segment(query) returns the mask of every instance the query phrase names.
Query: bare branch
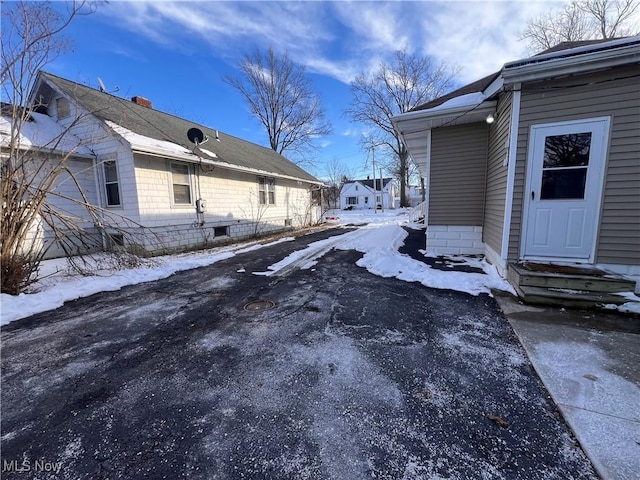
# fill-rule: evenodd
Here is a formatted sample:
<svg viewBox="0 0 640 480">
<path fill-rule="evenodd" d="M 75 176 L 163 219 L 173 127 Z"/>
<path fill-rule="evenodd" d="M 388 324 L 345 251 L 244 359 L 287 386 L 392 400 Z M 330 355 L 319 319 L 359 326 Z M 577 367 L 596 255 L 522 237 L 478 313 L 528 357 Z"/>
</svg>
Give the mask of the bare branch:
<svg viewBox="0 0 640 480">
<path fill-rule="evenodd" d="M 538 53 L 553 47 L 562 42 L 596 39 L 606 39 L 638 34 L 640 25 L 633 21 L 634 15 L 639 11 L 640 5 L 639 0 L 579 0 L 568 4 L 560 13 L 548 13 L 532 19 L 528 23 L 520 38 L 527 41 L 531 53 Z"/>
<path fill-rule="evenodd" d="M 250 55 L 246 55 L 239 65 L 241 75 L 236 77 L 227 75 L 223 77 L 224 81 L 239 91 L 246 100 L 252 115 L 256 117 L 266 130 L 271 148 L 278 153 L 292 153 L 304 156 L 313 148 L 315 139 L 331 133 L 331 124 L 327 121 L 319 98 L 306 74 L 304 67 L 294 64 L 286 54 L 278 57 L 270 47 L 266 53 L 256 50 Z M 298 159 L 298 163 L 309 160 L 306 158 Z"/>
<path fill-rule="evenodd" d="M 392 124 L 391 119 L 395 115 L 406 112 L 417 106 L 427 102 L 442 95 L 452 88 L 459 68 L 445 63 L 435 64 L 431 58 L 412 55 L 405 50 L 396 52 L 393 64 L 381 63 L 375 74 L 368 76 L 361 74 L 351 84 L 353 100 L 346 112 L 353 120 L 374 127 L 374 133 L 363 141 L 363 147 L 368 149 L 372 146 L 383 146 L 394 159 L 387 164 L 387 169 L 396 175 L 400 182 L 401 206 L 407 206 L 406 189 L 408 178 L 408 152 Z"/>
</svg>

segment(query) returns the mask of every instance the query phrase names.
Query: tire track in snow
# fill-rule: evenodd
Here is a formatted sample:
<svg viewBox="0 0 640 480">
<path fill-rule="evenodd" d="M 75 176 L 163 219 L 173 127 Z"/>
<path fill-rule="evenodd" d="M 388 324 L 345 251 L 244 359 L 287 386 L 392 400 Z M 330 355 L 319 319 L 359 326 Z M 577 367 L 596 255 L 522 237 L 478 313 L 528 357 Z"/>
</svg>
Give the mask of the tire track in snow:
<svg viewBox="0 0 640 480">
<path fill-rule="evenodd" d="M 308 269 L 316 265 L 318 259 L 340 244 L 345 243 L 346 241 L 366 235 L 367 231 L 363 229 L 358 229 L 347 233 L 311 243 L 305 249 L 293 252 L 283 259 L 276 263 L 269 266 L 268 271 L 262 272 L 251 272 L 255 275 L 270 276 L 284 276 L 296 269 Z"/>
</svg>

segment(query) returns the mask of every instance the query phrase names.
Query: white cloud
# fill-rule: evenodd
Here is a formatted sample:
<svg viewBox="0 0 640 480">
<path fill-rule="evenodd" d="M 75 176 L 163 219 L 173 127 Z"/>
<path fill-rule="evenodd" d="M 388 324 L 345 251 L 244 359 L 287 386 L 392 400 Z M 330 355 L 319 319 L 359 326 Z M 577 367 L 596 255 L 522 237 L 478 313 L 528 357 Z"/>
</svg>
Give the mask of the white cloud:
<svg viewBox="0 0 640 480">
<path fill-rule="evenodd" d="M 551 9 L 561 7 L 562 2 L 483 1 L 477 2 L 451 2 L 442 4 L 421 22 L 428 37 L 424 43 L 423 53 L 439 60 L 461 65 L 460 80 L 464 83 L 471 82 L 498 70 L 507 62 L 528 56 L 525 43 L 518 40 L 527 20 Z"/>
<path fill-rule="evenodd" d="M 563 7 L 564 1 L 497 1 L 345 2 L 341 1 L 327 2 L 306 1 L 300 2 L 220 2 L 214 1 L 188 2 L 178 1 L 114 2 L 99 11 L 116 18 L 119 24 L 164 46 L 184 52 L 201 47 L 203 40 L 211 53 L 233 63 L 256 47 L 265 48 L 270 45 L 278 52 L 288 52 L 293 60 L 306 66 L 310 72 L 322 74 L 348 84 L 359 72 L 371 73 L 382 60 L 389 60 L 395 51 L 402 48 L 462 67 L 460 81 L 466 83 L 498 70 L 506 62 L 526 56 L 525 44 L 517 39 L 528 19 L 543 12 Z"/>
</svg>

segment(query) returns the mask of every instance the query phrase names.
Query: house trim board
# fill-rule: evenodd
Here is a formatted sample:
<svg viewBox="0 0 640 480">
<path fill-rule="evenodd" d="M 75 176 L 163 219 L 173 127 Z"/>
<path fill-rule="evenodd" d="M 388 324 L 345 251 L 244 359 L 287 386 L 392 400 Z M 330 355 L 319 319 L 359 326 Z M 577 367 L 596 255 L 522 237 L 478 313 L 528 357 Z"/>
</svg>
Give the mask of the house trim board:
<svg viewBox="0 0 640 480">
<path fill-rule="evenodd" d="M 506 279 L 507 273 L 507 263 L 505 259 L 501 258 L 501 256 L 487 244 L 485 242 L 485 251 L 484 253 L 485 257 L 489 263 L 495 266 L 500 276 Z"/>
<path fill-rule="evenodd" d="M 599 194 L 593 201 L 597 200 L 598 204 L 595 210 L 594 229 L 594 235 L 589 258 L 550 257 L 530 255 L 526 256 L 528 260 L 539 261 L 543 262 L 548 261 L 555 262 L 560 261 L 578 263 L 584 263 L 593 264 L 595 261 L 598 235 L 604 190 L 604 183 L 611 131 L 611 117 L 606 116 L 588 118 L 530 125 L 529 129 L 528 138 L 528 146 L 526 156 L 525 192 L 530 191 L 533 174 L 531 156 L 532 158 L 534 146 L 533 137 L 535 129 L 554 128 L 558 128 L 586 123 L 605 122 L 605 134 L 603 150 L 603 156 L 604 160 L 599 177 Z M 525 244 L 529 228 L 529 211 L 530 197 L 524 194 L 521 231 L 519 245 L 519 253 L 518 258 L 524 258 L 526 248 Z"/>
<path fill-rule="evenodd" d="M 511 224 L 516 168 L 517 149 L 520 113 L 521 93 L 520 84 L 514 85 L 511 114 L 511 122 L 509 136 L 509 144 L 508 167 L 507 182 L 505 204 L 505 213 L 503 227 L 503 232 L 500 258 L 506 262 L 508 258 L 509 241 L 511 230 Z"/>
<path fill-rule="evenodd" d="M 424 225 L 429 226 L 429 209 L 430 187 L 430 174 L 431 152 L 431 130 L 429 129 L 426 133 L 426 154 L 425 177 L 424 175 L 425 182 L 424 186 L 425 192 L 425 208 Z M 426 237 L 426 231 L 425 234 Z"/>
</svg>

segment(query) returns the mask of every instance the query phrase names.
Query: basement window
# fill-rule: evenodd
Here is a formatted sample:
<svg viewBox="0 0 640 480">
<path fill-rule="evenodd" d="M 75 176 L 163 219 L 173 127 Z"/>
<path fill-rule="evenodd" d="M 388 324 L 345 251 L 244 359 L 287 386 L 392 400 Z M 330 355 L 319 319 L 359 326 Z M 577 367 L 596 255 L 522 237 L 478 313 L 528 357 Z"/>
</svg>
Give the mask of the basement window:
<svg viewBox="0 0 640 480">
<path fill-rule="evenodd" d="M 123 234 L 109 234 L 109 240 L 111 248 L 118 247 L 124 247 L 124 238 Z"/>
<path fill-rule="evenodd" d="M 225 236 L 229 236 L 229 227 L 227 226 L 217 226 L 219 227 L 214 227 L 214 237 Z"/>
</svg>

